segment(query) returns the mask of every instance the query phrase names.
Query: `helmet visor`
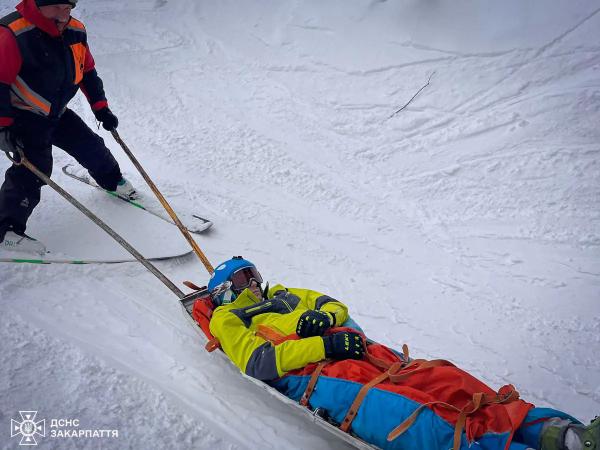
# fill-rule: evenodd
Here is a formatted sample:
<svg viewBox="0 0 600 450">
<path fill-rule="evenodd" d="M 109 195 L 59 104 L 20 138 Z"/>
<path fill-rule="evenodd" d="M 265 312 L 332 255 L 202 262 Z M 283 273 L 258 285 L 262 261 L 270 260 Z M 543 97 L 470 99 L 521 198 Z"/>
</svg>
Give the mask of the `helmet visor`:
<svg viewBox="0 0 600 450">
<path fill-rule="evenodd" d="M 245 267 L 240 269 L 233 273 L 231 277 L 232 287 L 235 291 L 240 292 L 245 289 L 248 288 L 253 280 L 259 285 L 263 282 L 263 280 L 260 274 L 255 267 Z"/>
</svg>

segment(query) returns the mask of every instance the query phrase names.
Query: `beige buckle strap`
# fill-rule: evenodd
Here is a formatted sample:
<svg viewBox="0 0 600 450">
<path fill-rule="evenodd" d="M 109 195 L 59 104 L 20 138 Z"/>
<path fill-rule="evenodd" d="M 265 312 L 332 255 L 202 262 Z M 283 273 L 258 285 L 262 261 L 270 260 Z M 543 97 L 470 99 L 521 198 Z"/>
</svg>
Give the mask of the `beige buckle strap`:
<svg viewBox="0 0 600 450">
<path fill-rule="evenodd" d="M 306 389 L 299 403 L 303 406 L 307 407 L 310 398 L 313 392 L 319 377 L 323 369 L 331 361 L 325 360 L 319 363 L 316 367 L 312 374 Z"/>
<path fill-rule="evenodd" d="M 312 374 L 306 389 L 299 403 L 303 406 L 307 406 L 310 398 L 314 390 L 319 377 L 324 367 L 332 361 L 329 360 L 324 360 L 318 364 Z M 399 370 L 403 363 L 389 363 L 379 358 L 376 358 L 367 351 L 366 354 L 368 361 L 380 369 L 385 370 L 388 375 L 383 378 L 385 380 L 389 376 L 391 367 L 395 364 L 401 366 L 393 371 Z M 404 361 L 409 361 L 409 354 L 408 347 L 405 343 L 403 346 L 403 353 Z M 356 411 L 353 415 L 355 416 L 362 401 L 362 398 L 355 406 Z M 266 334 L 259 326 L 259 332 L 261 332 L 261 336 L 263 339 Z M 349 419 L 347 415 L 348 421 L 348 428 L 354 418 Z M 375 378 L 371 383 L 375 382 L 374 385 L 380 383 Z M 351 406 L 348 414 L 353 410 Z"/>
<path fill-rule="evenodd" d="M 366 359 L 372 364 L 376 367 L 384 371 L 389 369 L 394 363 L 386 361 L 380 358 L 373 356 L 368 350 L 368 346 L 366 346 L 366 352 L 365 350 Z M 395 354 L 396 358 L 402 362 L 404 368 L 409 362 L 409 350 L 407 345 L 403 343 L 402 351 L 403 349 L 403 354 L 401 358 Z"/>
<path fill-rule="evenodd" d="M 460 409 L 453 405 L 440 401 L 429 402 L 421 405 L 406 419 L 398 426 L 388 434 L 387 439 L 388 442 L 392 441 L 405 432 L 412 426 L 423 409 L 433 405 L 438 405 L 455 411 L 459 413 L 454 432 L 453 445 L 453 450 L 459 450 L 461 445 L 461 437 L 466 424 L 467 417 L 473 414 L 485 405 L 508 403 L 518 399 L 519 395 L 511 384 L 500 389 L 498 393 L 491 398 L 482 393 L 474 393 L 472 399 L 464 408 Z M 505 395 L 500 394 L 506 387 L 510 391 Z"/>
<path fill-rule="evenodd" d="M 361 405 L 369 390 L 373 387 L 389 378 L 391 374 L 395 373 L 402 368 L 402 363 L 394 363 L 390 368 L 376 377 L 368 383 L 362 386 L 350 407 L 345 417 L 340 426 L 340 429 L 346 433 L 349 429 L 352 422 L 356 416 Z"/>
<path fill-rule="evenodd" d="M 402 346 L 403 356 L 405 363 L 407 364 L 410 362 L 409 351 L 407 344 L 403 344 Z"/>
<path fill-rule="evenodd" d="M 404 367 L 401 373 L 397 373 L 391 374 L 390 379 L 393 383 L 398 383 L 411 376 L 422 371 L 435 367 L 450 366 L 454 366 L 450 361 L 438 359 L 439 360 L 429 360 L 419 359 L 412 361 Z M 414 367 L 416 368 L 410 370 L 405 370 Z"/>
</svg>

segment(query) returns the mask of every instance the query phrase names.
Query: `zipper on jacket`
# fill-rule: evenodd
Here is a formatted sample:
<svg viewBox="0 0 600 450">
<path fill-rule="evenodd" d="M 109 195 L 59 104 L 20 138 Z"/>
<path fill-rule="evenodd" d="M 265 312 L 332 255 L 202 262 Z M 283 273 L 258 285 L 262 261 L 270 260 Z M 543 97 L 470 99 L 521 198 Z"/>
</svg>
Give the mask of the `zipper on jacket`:
<svg viewBox="0 0 600 450">
<path fill-rule="evenodd" d="M 60 49 L 61 61 L 63 69 L 63 77 L 59 84 L 59 86 L 57 89 L 57 104 L 55 105 L 57 110 L 55 113 L 56 117 L 60 117 L 60 113 L 63 107 L 67 106 L 68 102 L 65 103 L 66 91 L 66 83 L 68 83 L 68 75 L 70 66 L 69 63 L 68 55 L 71 51 L 69 46 L 67 45 L 63 35 L 57 37 L 55 43 L 60 43 Z"/>
</svg>

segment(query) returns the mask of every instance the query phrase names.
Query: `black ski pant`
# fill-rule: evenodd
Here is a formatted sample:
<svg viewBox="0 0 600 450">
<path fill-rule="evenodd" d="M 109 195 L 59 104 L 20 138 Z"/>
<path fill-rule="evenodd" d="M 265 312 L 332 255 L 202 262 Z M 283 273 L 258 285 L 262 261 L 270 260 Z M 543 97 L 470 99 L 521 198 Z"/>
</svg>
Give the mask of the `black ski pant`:
<svg viewBox="0 0 600 450">
<path fill-rule="evenodd" d="M 52 120 L 29 113 L 20 113 L 15 119 L 12 130 L 23 145 L 24 153 L 28 160 L 49 177 L 52 172 L 52 144 L 65 151 L 86 168 L 99 185 L 108 190 L 115 190 L 122 176 L 118 163 L 105 145 L 103 139 L 91 130 L 76 113 L 67 108 L 60 118 Z M 25 232 L 27 221 L 40 200 L 41 187 L 46 184 L 25 167 L 13 165 L 5 172 L 5 179 L 0 191 L 0 225 L 9 223 L 17 232 Z"/>
</svg>

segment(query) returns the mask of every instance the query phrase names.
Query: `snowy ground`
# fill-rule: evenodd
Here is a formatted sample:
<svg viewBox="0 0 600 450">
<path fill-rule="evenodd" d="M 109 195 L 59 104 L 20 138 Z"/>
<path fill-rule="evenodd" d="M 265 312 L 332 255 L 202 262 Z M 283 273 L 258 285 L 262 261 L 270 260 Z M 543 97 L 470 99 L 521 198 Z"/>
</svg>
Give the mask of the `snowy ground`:
<svg viewBox="0 0 600 450">
<path fill-rule="evenodd" d="M 600 17 L 599 1 L 542 0 L 490 2 L 418 0 L 311 1 L 82 0 L 73 14 L 87 24 L 90 42 L 113 109 L 121 120 L 120 132 L 177 210 L 199 209 L 215 221 L 214 231 L 197 239 L 213 264 L 239 253 L 255 262 L 269 281 L 320 290 L 344 301 L 370 336 L 396 348 L 407 342 L 414 356 L 448 358 L 496 387 L 513 382 L 528 401 L 565 410 L 587 421 L 600 412 Z M 0 270 L 0 447 L 17 449 L 19 440 L 8 435 L 10 421 L 21 410 L 39 410 L 38 418 L 78 418 L 83 429 L 119 429 L 119 439 L 40 439 L 40 448 L 347 448 L 239 377 L 233 368 L 205 350 L 180 311 L 174 296 L 140 265 L 98 266 L 1 266 Z M 191 258 L 157 265 L 177 283 L 188 279 L 204 285 L 207 276 L 200 262 Z M 47 189 L 29 231 L 33 236 L 70 206 Z M 57 149 L 55 179 L 76 194 L 85 191 L 60 175 L 58 167 L 71 160 Z M 107 134 L 103 135 L 129 175 L 136 172 Z M 390 119 L 432 75 L 430 84 L 409 106 Z M 73 105 L 91 125 L 93 117 L 80 97 Z M 13 1 L 0 0 L 1 13 L 10 12 Z"/>
</svg>

